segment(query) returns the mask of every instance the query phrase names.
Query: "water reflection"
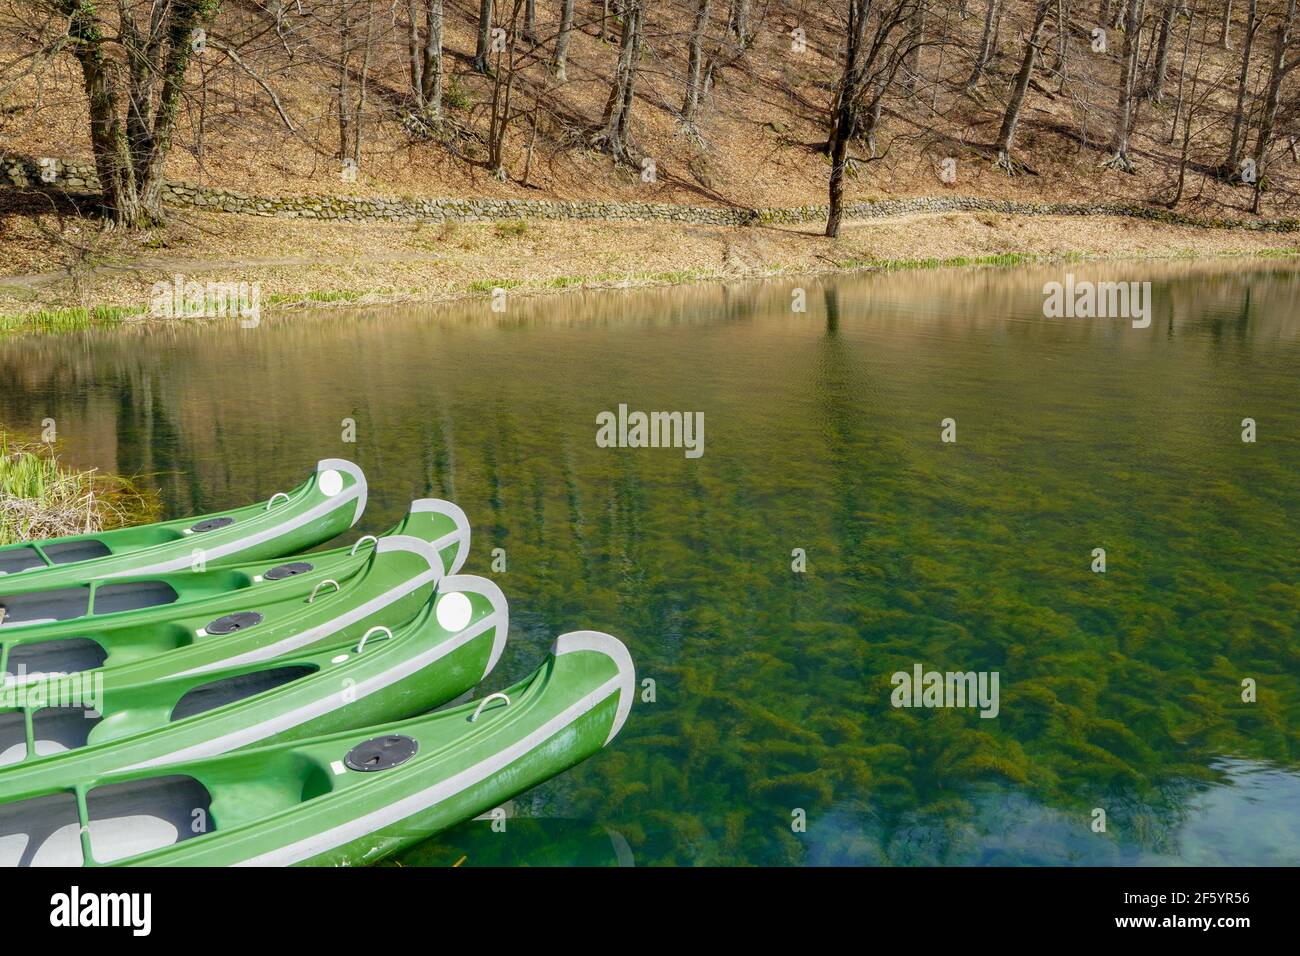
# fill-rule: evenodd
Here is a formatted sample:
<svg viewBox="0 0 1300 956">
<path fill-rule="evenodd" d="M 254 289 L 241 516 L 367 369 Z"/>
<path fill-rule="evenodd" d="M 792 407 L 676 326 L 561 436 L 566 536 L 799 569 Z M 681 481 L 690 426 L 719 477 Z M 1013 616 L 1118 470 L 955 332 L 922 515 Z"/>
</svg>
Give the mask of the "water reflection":
<svg viewBox="0 0 1300 956">
<path fill-rule="evenodd" d="M 656 702 L 637 705 L 616 747 L 524 797 L 529 816 L 585 820 L 623 834 L 638 863 L 1131 861 L 1135 852 L 1191 861 L 1223 826 L 1236 859 L 1296 859 L 1294 829 L 1254 843 L 1240 805 L 1215 811 L 1216 792 L 1252 793 L 1244 782 L 1225 786 L 1220 754 L 1292 768 L 1300 745 L 1296 636 L 1300 631 L 1300 445 L 1298 272 L 1287 264 L 1251 270 L 1180 262 L 1165 266 L 1069 266 L 1080 278 L 1153 281 L 1154 323 L 1044 319 L 1041 288 L 1065 269 L 977 270 L 512 300 L 504 318 L 480 303 L 267 319 L 259 329 L 199 325 L 0 341 L 0 423 L 35 430 L 49 416 L 78 464 L 152 475 L 173 515 L 227 507 L 292 486 L 318 457 L 352 457 L 372 477 L 366 531 L 385 527 L 418 495 L 451 496 L 468 511 L 476 535 L 467 571 L 488 574 L 491 549 L 504 548 L 508 570 L 496 576 L 512 602 L 512 636 L 489 690 L 530 673 L 556 633 L 584 626 L 624 637 L 643 676 L 656 680 Z M 1001 716 L 891 709 L 888 675 L 916 664 L 1001 673 Z M 632 408 L 704 412 L 706 454 L 690 461 L 677 450 L 609 450 L 595 447 L 596 414 L 625 402 Z M 1118 801 L 1131 793 L 1147 832 L 1178 837 L 1137 841 Z M 1089 832 L 1089 810 L 1117 806 L 1106 841 Z M 1260 442 L 1240 442 L 1244 417 L 1258 420 Z M 1107 549 L 1106 575 L 1088 570 L 1095 547 Z M 1258 704 L 1240 699 L 1244 677 L 1259 682 Z M 956 421 L 957 444 L 938 441 L 943 418 Z M 793 810 L 807 811 L 808 833 L 790 830 Z M 806 289 L 808 312 L 791 311 L 795 287 Z M 791 571 L 793 549 L 807 553 L 807 573 Z"/>
<path fill-rule="evenodd" d="M 1151 801 L 1118 794 L 1107 802 L 1106 831 L 1095 832 L 1091 812 L 1069 814 L 1045 805 L 1023 791 L 989 786 L 975 790 L 942 812 L 909 812 L 895 819 L 837 809 L 818 820 L 808 833 L 808 862 L 817 865 L 897 865 L 1022 866 L 1026 865 L 1151 866 L 1180 865 L 1225 866 L 1294 866 L 1300 863 L 1300 773 L 1263 762 L 1224 758 L 1211 764 L 1219 778 L 1214 782 L 1174 781 Z"/>
</svg>

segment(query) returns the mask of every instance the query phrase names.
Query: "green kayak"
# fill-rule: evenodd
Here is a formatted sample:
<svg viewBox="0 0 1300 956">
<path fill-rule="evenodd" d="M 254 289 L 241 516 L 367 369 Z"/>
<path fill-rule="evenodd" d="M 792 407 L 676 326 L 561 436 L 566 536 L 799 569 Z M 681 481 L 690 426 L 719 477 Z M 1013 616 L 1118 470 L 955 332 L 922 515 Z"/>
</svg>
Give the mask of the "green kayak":
<svg viewBox="0 0 1300 956">
<path fill-rule="evenodd" d="M 450 502 L 424 498 L 413 503 L 405 517 L 385 537 L 360 539 L 356 544 L 278 564 L 269 561 L 204 572 L 184 572 L 110 583 L 98 582 L 74 588 L 8 590 L 0 583 L 0 605 L 18 608 L 0 627 L 0 671 L 5 685 L 40 680 L 46 674 L 82 673 L 103 667 L 132 667 L 131 679 L 145 680 L 270 658 L 330 638 L 348 641 L 375 623 L 400 624 L 416 613 L 428 598 L 444 569 L 458 570 L 467 556 L 470 531 L 463 511 Z M 124 589 L 132 589 L 137 607 L 123 607 Z M 145 602 L 139 596 L 152 594 L 161 599 Z"/>
<path fill-rule="evenodd" d="M 595 754 L 619 732 L 631 708 L 635 682 L 632 660 L 622 643 L 606 634 L 586 630 L 561 636 L 538 672 L 500 694 L 402 722 L 151 768 L 140 768 L 86 778 L 61 788 L 28 789 L 0 799 L 0 864 L 41 864 L 224 865 L 354 864 L 370 862 L 485 811 Z"/>
<path fill-rule="evenodd" d="M 0 801 L 74 785 L 116 770 L 154 767 L 216 755 L 247 746 L 318 735 L 413 716 L 467 692 L 491 671 L 504 648 L 509 624 L 507 603 L 493 582 L 467 574 L 444 577 L 437 594 L 413 620 L 392 630 L 378 625 L 354 644 L 196 675 L 146 683 L 125 683 L 110 671 L 88 697 L 73 693 L 58 701 L 38 700 L 0 713 Z"/>
<path fill-rule="evenodd" d="M 313 476 L 291 493 L 278 492 L 265 502 L 205 516 L 0 547 L 0 575 L 21 575 L 47 588 L 77 585 L 98 579 L 159 574 L 190 569 L 200 561 L 207 567 L 220 567 L 237 562 L 274 558 L 302 551 L 333 538 L 355 524 L 364 510 L 368 491 L 365 477 L 357 466 L 340 458 L 319 461 Z"/>
</svg>

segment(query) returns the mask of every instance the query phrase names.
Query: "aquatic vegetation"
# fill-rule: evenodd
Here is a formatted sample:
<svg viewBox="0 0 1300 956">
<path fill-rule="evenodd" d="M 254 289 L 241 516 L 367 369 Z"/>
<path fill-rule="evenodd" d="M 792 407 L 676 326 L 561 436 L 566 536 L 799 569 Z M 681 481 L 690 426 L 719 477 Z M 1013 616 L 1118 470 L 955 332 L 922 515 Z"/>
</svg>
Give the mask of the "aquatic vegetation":
<svg viewBox="0 0 1300 956">
<path fill-rule="evenodd" d="M 373 493 L 368 521 L 382 527 L 415 494 L 450 496 L 468 510 L 476 535 L 468 571 L 493 575 L 511 595 L 512 636 L 489 691 L 531 672 L 552 637 L 580 623 L 624 637 L 654 698 L 638 701 L 616 747 L 528 795 L 520 812 L 594 821 L 624 835 L 638 864 L 1113 862 L 1194 859 L 1295 859 L 1298 835 L 1270 816 L 1271 852 L 1215 810 L 1216 837 L 1186 838 L 1212 793 L 1243 785 L 1219 764 L 1224 755 L 1285 771 L 1300 762 L 1300 465 L 1295 268 L 1282 262 L 1246 272 L 1203 273 L 1196 264 L 1073 267 L 1082 276 L 1156 279 L 1153 327 L 1043 318 L 1041 288 L 1060 268 L 885 274 L 798 284 L 808 291 L 809 313 L 790 313 L 792 282 L 514 300 L 503 317 L 479 301 L 368 317 L 322 316 L 260 329 L 255 351 L 202 325 L 178 330 L 164 344 L 122 333 L 100 337 L 93 352 L 20 340 L 0 344 L 0 374 L 24 385 L 0 393 L 0 416 L 25 421 L 47 406 L 61 421 L 108 422 L 119 470 L 153 473 L 171 514 L 224 505 L 232 487 L 273 492 L 296 476 L 275 471 L 282 436 L 291 425 L 299 444 L 342 452 L 386 480 Z M 706 454 L 692 461 L 671 450 L 597 448 L 595 414 L 619 404 L 703 411 L 709 434 Z M 903 710 L 890 706 L 890 674 L 919 664 L 941 671 L 998 671 L 1001 699 L 996 720 L 969 710 Z M 402 863 L 540 862 L 544 855 L 512 818 L 504 835 L 477 820 L 474 843 L 420 847 Z M 272 368 L 276 398 L 256 415 L 234 413 Z M 1258 444 L 1240 442 L 1245 415 L 1261 423 Z M 340 445 L 338 422 L 355 419 L 358 442 Z M 958 421 L 957 444 L 939 441 L 941 419 Z M 1111 829 L 1093 833 L 1090 812 L 1106 807 Z M 1106 573 L 1090 570 L 1096 547 L 1107 551 Z M 1257 701 L 1242 701 L 1243 678 L 1258 683 Z M 794 810 L 806 812 L 807 833 L 791 830 Z M 792 549 L 806 552 L 806 571 L 792 570 Z"/>
<path fill-rule="evenodd" d="M 78 534 L 117 527 L 136 521 L 148 520 L 153 511 L 150 495 L 138 491 L 128 480 L 103 477 L 93 470 L 77 470 L 62 465 L 47 446 L 19 441 L 0 430 L 0 546 L 33 539 Z"/>
<path fill-rule="evenodd" d="M 141 306 L 132 307 L 114 306 L 98 306 L 90 308 L 72 307 L 60 309 L 44 309 L 32 312 L 0 315 L 0 334 L 24 332 L 66 333 L 90 328 L 115 326 L 129 319 L 143 316 L 147 310 Z"/>
</svg>

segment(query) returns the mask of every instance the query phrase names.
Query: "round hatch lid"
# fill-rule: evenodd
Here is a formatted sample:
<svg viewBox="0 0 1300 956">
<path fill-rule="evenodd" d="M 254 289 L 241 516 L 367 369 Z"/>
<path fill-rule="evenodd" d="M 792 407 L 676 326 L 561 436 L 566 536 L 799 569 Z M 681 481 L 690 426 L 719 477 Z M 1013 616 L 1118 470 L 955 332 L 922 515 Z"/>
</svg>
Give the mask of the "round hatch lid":
<svg viewBox="0 0 1300 956">
<path fill-rule="evenodd" d="M 404 735 L 392 734 L 369 739 L 353 748 L 345 757 L 345 763 L 350 769 L 365 772 L 380 771 L 401 765 L 411 758 L 418 750 L 418 743 L 412 738 Z"/>
<path fill-rule="evenodd" d="M 231 516 L 220 517 L 202 520 L 193 525 L 190 530 L 196 533 L 201 533 L 219 529 L 232 525 L 236 521 Z"/>
<path fill-rule="evenodd" d="M 290 562 L 273 568 L 265 572 L 263 576 L 265 580 L 274 581 L 285 579 L 303 573 L 313 571 L 313 565 L 306 562 Z"/>
<path fill-rule="evenodd" d="M 218 618 L 207 625 L 205 629 L 209 635 L 225 635 L 254 626 L 263 620 L 263 615 L 253 611 L 238 612 Z"/>
</svg>

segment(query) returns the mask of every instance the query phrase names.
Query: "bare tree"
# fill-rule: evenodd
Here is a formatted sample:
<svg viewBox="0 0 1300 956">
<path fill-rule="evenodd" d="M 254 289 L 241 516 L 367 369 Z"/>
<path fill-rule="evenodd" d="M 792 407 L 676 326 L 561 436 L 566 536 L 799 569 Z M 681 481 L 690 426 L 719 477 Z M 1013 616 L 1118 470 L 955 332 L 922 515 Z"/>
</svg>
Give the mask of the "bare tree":
<svg viewBox="0 0 1300 956">
<path fill-rule="evenodd" d="M 426 0 L 425 6 L 426 20 L 426 32 L 421 73 L 422 87 L 422 104 L 427 115 L 435 121 L 441 119 L 444 78 L 443 43 L 444 19 L 444 0 Z"/>
<path fill-rule="evenodd" d="M 538 42 L 536 0 L 526 0 L 524 10 L 524 15 L 523 38 L 529 43 L 534 45 Z"/>
<path fill-rule="evenodd" d="M 123 0 L 118 5 L 120 28 L 114 32 L 92 3 L 81 0 L 33 0 L 33 6 L 66 19 L 69 42 L 61 47 L 79 62 L 89 115 L 91 145 L 101 189 L 103 213 L 111 223 L 128 228 L 148 227 L 164 221 L 161 202 L 165 161 L 171 147 L 186 71 L 193 57 L 195 32 L 208 26 L 218 10 L 220 0 L 172 0 L 171 4 L 146 7 Z M 126 84 L 109 47 L 120 48 L 126 61 Z"/>
<path fill-rule="evenodd" d="M 628 142 L 628 133 L 638 65 L 638 50 L 641 42 L 642 16 L 642 0 L 627 0 L 624 7 L 620 51 L 600 130 L 593 139 L 593 143 L 606 149 L 618 161 L 630 162 L 632 158 Z"/>
<path fill-rule="evenodd" d="M 557 34 L 553 65 L 556 80 L 560 82 L 567 82 L 567 57 L 574 20 L 574 6 L 575 0 L 562 0 L 560 28 Z"/>
<path fill-rule="evenodd" d="M 1260 20 L 1258 13 L 1258 0 L 1249 0 L 1237 89 L 1236 103 L 1227 154 L 1222 166 L 1222 171 L 1225 176 L 1233 176 L 1237 174 L 1244 142 L 1246 105 L 1251 61 L 1254 43 Z"/>
<path fill-rule="evenodd" d="M 418 0 L 407 0 L 408 28 L 408 50 L 410 79 L 412 94 L 416 101 L 417 106 L 422 109 L 424 105 L 424 93 L 422 77 L 423 65 L 423 52 L 421 47 L 419 31 Z"/>
<path fill-rule="evenodd" d="M 750 37 L 750 5 L 749 0 L 731 0 L 731 4 L 729 20 L 729 29 L 742 44 L 748 44 Z"/>
<path fill-rule="evenodd" d="M 843 216 L 844 180 L 848 168 L 850 143 L 860 130 L 863 109 L 874 110 L 896 77 L 902 62 L 911 49 L 906 42 L 900 43 L 895 40 L 910 22 L 916 5 L 915 0 L 894 0 L 873 11 L 873 0 L 848 0 L 847 13 L 845 60 L 832 111 L 833 125 L 827 145 L 831 164 L 828 217 L 826 235 L 833 238 L 839 235 Z M 874 15 L 875 31 L 867 30 Z"/>
<path fill-rule="evenodd" d="M 1124 10 L 1124 25 L 1125 39 L 1121 61 L 1121 72 L 1115 126 L 1111 144 L 1112 155 L 1101 165 L 1132 173 L 1135 168 L 1129 156 L 1129 144 L 1132 126 L 1134 93 L 1144 0 L 1128 0 Z"/>
<path fill-rule="evenodd" d="M 476 37 L 476 49 L 474 61 L 474 70 L 485 74 L 489 71 L 488 56 L 491 40 L 494 0 L 480 0 L 478 25 Z"/>
<path fill-rule="evenodd" d="M 689 40 L 689 45 L 686 90 L 682 110 L 683 123 L 689 128 L 694 127 L 701 94 L 703 49 L 711 8 L 711 0 L 697 0 L 696 14 Z"/>
<path fill-rule="evenodd" d="M 993 50 L 993 39 L 1002 10 L 1002 0 L 987 0 L 984 23 L 980 44 L 971 73 L 966 82 L 966 88 L 972 88 L 976 86 L 988 64 Z"/>
<path fill-rule="evenodd" d="M 997 164 L 1009 173 L 1014 174 L 1017 168 L 1011 156 L 1012 145 L 1019 117 L 1032 75 L 1040 44 L 1043 29 L 1052 0 L 1038 0 L 1031 30 L 1026 40 L 1025 48 L 1020 67 L 1016 75 L 995 148 L 997 153 Z"/>
<path fill-rule="evenodd" d="M 1271 143 L 1280 105 L 1282 81 L 1285 75 L 1299 63 L 1300 59 L 1287 63 L 1287 50 L 1296 15 L 1297 0 L 1287 0 L 1286 6 L 1280 15 L 1275 35 L 1268 84 L 1254 151 L 1255 177 L 1251 211 L 1258 216 L 1265 177 L 1269 147 Z"/>
<path fill-rule="evenodd" d="M 1179 8 L 1185 0 L 1166 0 L 1164 10 L 1159 22 L 1152 72 L 1147 92 L 1148 98 L 1153 102 L 1158 103 L 1162 102 L 1164 85 L 1167 77 L 1169 45 L 1173 24 Z"/>
<path fill-rule="evenodd" d="M 1202 24 L 1200 45 L 1187 99 L 1187 110 L 1183 125 L 1183 136 L 1175 191 L 1167 204 L 1171 208 L 1175 208 L 1181 200 L 1184 192 L 1194 133 L 1193 128 L 1194 119 L 1207 94 L 1212 91 L 1212 87 L 1198 98 L 1198 88 L 1200 84 L 1208 34 L 1209 17 Z M 1183 60 L 1183 70 L 1180 79 L 1178 100 L 1175 109 L 1174 129 L 1176 129 L 1183 105 L 1183 77 L 1186 73 L 1187 55 L 1197 7 L 1192 3 L 1189 13 L 1188 40 L 1184 47 Z"/>
<path fill-rule="evenodd" d="M 1223 0 L 1224 4 L 1222 13 L 1221 28 L 1219 40 L 1220 47 L 1225 50 L 1231 50 L 1230 31 L 1233 0 Z"/>
</svg>

